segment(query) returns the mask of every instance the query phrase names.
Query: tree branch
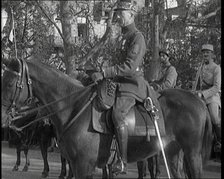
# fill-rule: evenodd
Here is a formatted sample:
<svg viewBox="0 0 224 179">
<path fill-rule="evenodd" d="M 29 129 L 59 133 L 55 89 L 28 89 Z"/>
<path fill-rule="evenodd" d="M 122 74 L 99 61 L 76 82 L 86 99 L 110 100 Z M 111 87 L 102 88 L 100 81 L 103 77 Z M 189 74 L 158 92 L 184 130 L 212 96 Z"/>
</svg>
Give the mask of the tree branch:
<svg viewBox="0 0 224 179">
<path fill-rule="evenodd" d="M 193 22 L 198 22 L 203 21 L 207 19 L 216 15 L 219 10 L 221 10 L 221 7 L 218 7 L 216 10 L 208 14 L 201 17 L 197 18 L 190 17 L 189 20 Z"/>
<path fill-rule="evenodd" d="M 84 66 L 87 61 L 91 59 L 96 52 L 98 50 L 105 45 L 112 31 L 112 24 L 113 12 L 114 7 L 115 9 L 116 2 L 113 7 L 111 9 L 109 13 L 109 16 L 107 20 L 107 26 L 106 31 L 103 36 L 100 40 L 100 41 L 96 43 L 94 47 L 90 50 L 88 54 L 86 54 L 80 61 L 82 62 L 77 66 Z"/>
<path fill-rule="evenodd" d="M 60 29 L 57 25 L 48 15 L 43 8 L 39 3 L 38 0 L 35 0 L 35 1 L 40 9 L 48 20 L 54 25 L 60 35 L 63 40 L 64 43 L 65 41 L 65 39 Z"/>
</svg>

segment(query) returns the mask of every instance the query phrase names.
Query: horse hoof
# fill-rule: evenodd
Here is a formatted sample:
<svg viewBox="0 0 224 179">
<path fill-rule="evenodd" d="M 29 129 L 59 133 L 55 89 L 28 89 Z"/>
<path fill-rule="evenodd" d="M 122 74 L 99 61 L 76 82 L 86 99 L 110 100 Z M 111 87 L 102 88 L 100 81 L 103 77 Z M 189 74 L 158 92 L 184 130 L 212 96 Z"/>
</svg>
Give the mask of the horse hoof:
<svg viewBox="0 0 224 179">
<path fill-rule="evenodd" d="M 72 179 L 74 177 L 71 176 L 69 176 L 65 179 Z"/>
<path fill-rule="evenodd" d="M 42 173 L 41 177 L 44 178 L 48 177 L 48 172 L 42 172 Z"/>
<path fill-rule="evenodd" d="M 18 169 L 18 166 L 14 166 L 12 170 L 13 171 L 18 171 L 19 167 Z"/>
<path fill-rule="evenodd" d="M 21 171 L 26 172 L 28 171 L 28 165 L 24 166 L 23 170 Z"/>
</svg>

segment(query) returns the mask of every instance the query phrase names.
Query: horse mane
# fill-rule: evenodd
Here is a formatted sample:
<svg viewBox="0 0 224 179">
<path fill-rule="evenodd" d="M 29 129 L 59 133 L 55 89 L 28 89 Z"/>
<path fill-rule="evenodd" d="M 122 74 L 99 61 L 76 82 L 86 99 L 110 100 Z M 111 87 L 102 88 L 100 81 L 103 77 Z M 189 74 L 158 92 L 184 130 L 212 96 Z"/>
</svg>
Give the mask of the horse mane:
<svg viewBox="0 0 224 179">
<path fill-rule="evenodd" d="M 37 72 L 39 72 L 38 75 L 39 76 L 43 78 L 44 78 L 43 74 L 47 75 L 48 76 L 54 76 L 52 77 L 57 80 L 54 82 L 60 85 L 58 87 L 63 86 L 63 84 L 66 84 L 66 86 L 69 90 L 70 91 L 78 91 L 84 88 L 85 88 L 80 81 L 74 78 L 73 78 L 57 69 L 54 68 L 42 62 L 41 62 L 34 60 L 30 60 L 26 62 L 32 66 L 32 68 L 36 69 Z M 40 73 L 41 72 L 43 73 Z"/>
</svg>

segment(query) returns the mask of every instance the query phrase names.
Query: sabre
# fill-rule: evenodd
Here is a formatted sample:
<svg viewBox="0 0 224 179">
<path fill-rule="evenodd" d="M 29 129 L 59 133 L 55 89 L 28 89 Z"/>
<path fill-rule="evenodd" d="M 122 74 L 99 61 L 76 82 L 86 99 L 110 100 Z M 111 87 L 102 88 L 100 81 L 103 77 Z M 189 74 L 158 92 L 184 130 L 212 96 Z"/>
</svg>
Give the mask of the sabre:
<svg viewBox="0 0 224 179">
<path fill-rule="evenodd" d="M 169 179 L 171 179 L 169 170 L 165 154 L 164 149 L 164 148 L 160 134 L 158 126 L 157 119 L 159 119 L 158 115 L 155 115 L 155 112 L 159 109 L 156 109 L 150 97 L 147 97 L 145 101 L 144 106 L 151 116 L 152 116 L 155 127 L 159 142 L 161 148 L 162 154 L 164 161 L 166 169 L 168 176 Z"/>
</svg>

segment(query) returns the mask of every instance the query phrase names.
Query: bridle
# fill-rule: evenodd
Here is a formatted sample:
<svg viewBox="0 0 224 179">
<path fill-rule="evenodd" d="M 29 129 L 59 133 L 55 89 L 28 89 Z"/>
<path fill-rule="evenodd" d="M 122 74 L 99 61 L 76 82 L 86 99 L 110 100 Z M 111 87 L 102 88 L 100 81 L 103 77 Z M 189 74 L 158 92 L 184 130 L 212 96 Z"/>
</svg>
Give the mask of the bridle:
<svg viewBox="0 0 224 179">
<path fill-rule="evenodd" d="M 19 72 L 14 71 L 10 69 L 7 67 L 5 67 L 5 71 L 12 73 L 17 76 L 16 86 L 12 100 L 12 102 L 10 103 L 8 103 L 5 101 L 4 100 L 2 104 L 7 108 L 7 114 L 12 117 L 14 117 L 16 114 L 16 110 L 20 110 L 23 106 L 28 106 L 34 101 L 34 97 L 32 91 L 32 82 L 29 73 L 28 67 L 26 61 L 23 59 L 15 59 L 18 61 L 19 65 Z M 25 86 L 24 82 L 26 82 L 28 90 L 28 95 L 23 105 L 20 106 L 22 107 L 17 106 L 18 102 L 22 92 L 23 91 Z"/>
<path fill-rule="evenodd" d="M 78 93 L 76 92 L 72 93 L 69 95 L 55 101 L 53 101 L 49 103 L 32 109 L 27 108 L 26 112 L 21 112 L 19 115 L 18 111 L 23 111 L 22 107 L 24 106 L 28 106 L 36 102 L 32 92 L 32 83 L 29 74 L 27 63 L 23 59 L 19 60 L 18 58 L 18 61 L 20 65 L 19 72 L 16 72 L 8 68 L 4 69 L 7 71 L 14 74 L 18 77 L 16 84 L 16 87 L 12 103 L 10 104 L 6 104 L 3 100 L 3 105 L 7 107 L 8 108 L 7 112 L 8 116 L 10 115 L 12 119 L 9 122 L 19 119 L 24 116 L 28 113 L 29 113 L 40 110 L 54 104 L 69 98 L 73 95 Z M 96 97 L 97 93 L 95 90 L 88 101 L 74 117 L 72 120 L 68 121 L 67 122 L 63 128 L 63 131 L 59 138 L 59 142 L 62 138 L 62 137 L 67 130 L 71 127 L 74 122 L 83 112 L 87 107 L 93 100 Z M 36 119 L 28 124 L 22 127 L 18 128 L 14 126 L 11 128 L 13 128 L 20 131 L 34 123 L 44 119 L 44 118 L 49 117 L 57 113 L 66 109 L 69 105 L 68 103 L 68 105 L 61 109 L 56 111 L 54 111 L 45 116 L 41 116 L 41 117 Z M 24 82 L 25 80 L 27 85 L 28 91 L 28 96 L 24 103 L 20 108 L 16 106 L 17 103 L 20 97 L 21 93 L 24 88 Z M 95 83 L 88 85 L 88 88 L 91 88 Z M 79 100 L 84 94 L 83 92 L 83 95 L 79 95 Z"/>
</svg>

